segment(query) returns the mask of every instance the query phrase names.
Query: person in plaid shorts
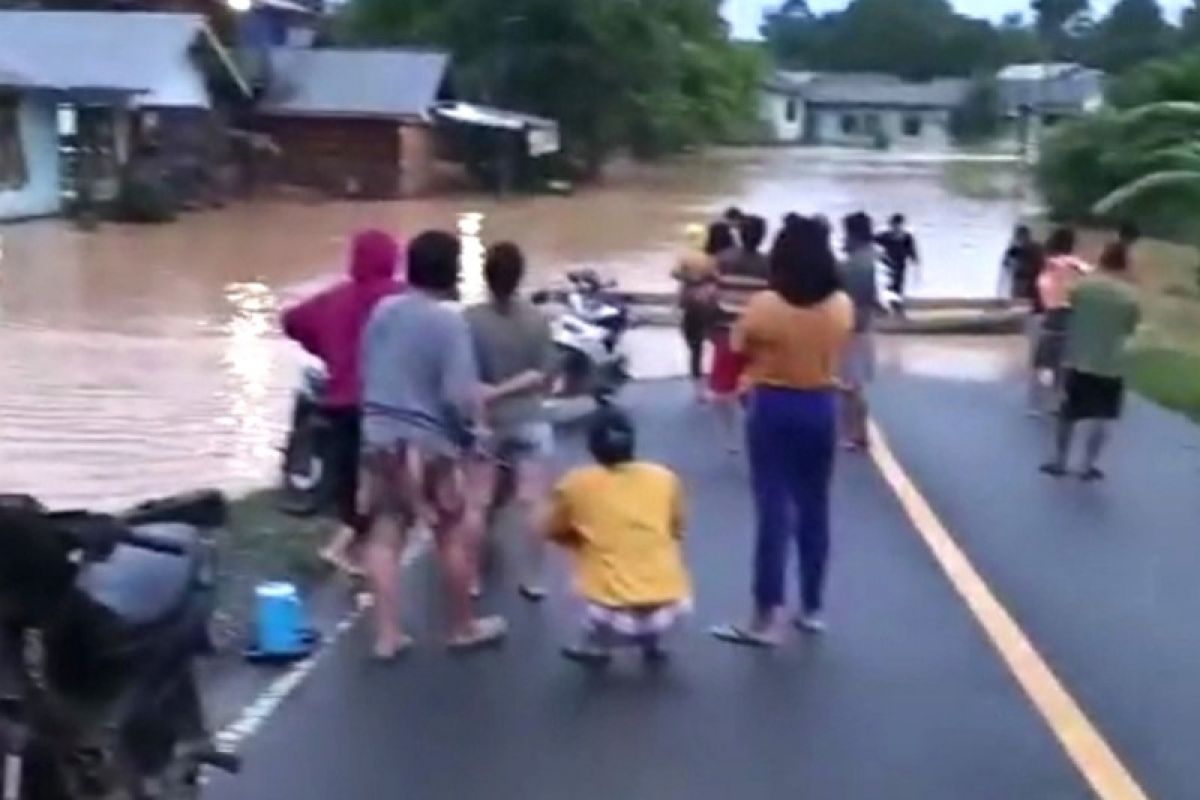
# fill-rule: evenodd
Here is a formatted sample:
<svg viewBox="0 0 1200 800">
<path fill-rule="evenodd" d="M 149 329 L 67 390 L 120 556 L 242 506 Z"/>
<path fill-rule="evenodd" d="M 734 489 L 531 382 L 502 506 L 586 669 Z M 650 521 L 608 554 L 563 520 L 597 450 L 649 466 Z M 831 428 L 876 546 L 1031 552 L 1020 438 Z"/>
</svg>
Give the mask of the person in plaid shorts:
<svg viewBox="0 0 1200 800">
<path fill-rule="evenodd" d="M 676 475 L 663 466 L 634 460 L 636 433 L 626 413 L 612 407 L 599 412 L 589 429 L 589 447 L 597 464 L 569 472 L 555 490 L 548 526 L 548 537 L 574 556 L 575 586 L 585 603 L 581 641 L 563 648 L 567 659 L 586 664 L 604 664 L 611 660 L 614 648 L 624 645 L 640 647 L 648 661 L 659 662 L 666 656 L 661 639 L 691 607 L 691 580 L 683 555 L 685 520 L 683 485 Z"/>
</svg>

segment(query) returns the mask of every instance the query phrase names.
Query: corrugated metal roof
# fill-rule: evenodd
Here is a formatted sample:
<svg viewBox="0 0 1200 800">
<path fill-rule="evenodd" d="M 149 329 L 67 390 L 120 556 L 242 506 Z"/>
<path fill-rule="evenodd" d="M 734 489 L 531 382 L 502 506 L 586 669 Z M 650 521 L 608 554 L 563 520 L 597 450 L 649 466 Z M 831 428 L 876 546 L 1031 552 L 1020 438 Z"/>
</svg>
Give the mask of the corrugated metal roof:
<svg viewBox="0 0 1200 800">
<path fill-rule="evenodd" d="M 210 107 L 211 101 L 203 73 L 192 58 L 192 45 L 200 38 L 212 45 L 237 81 L 242 81 L 202 16 L 192 14 L 128 12 L 0 11 L 0 50 L 8 70 L 27 79 L 29 87 L 67 91 L 85 89 L 135 93 L 138 105 L 162 107 Z"/>
<path fill-rule="evenodd" d="M 1000 91 L 1007 112 L 1011 114 L 1026 106 L 1061 112 L 1080 112 L 1092 109 L 1102 101 L 1105 75 L 1100 71 L 1073 64 L 1051 64 L 1042 69 L 1042 65 L 1020 65 L 1036 69 L 1005 70 L 1000 73 Z"/>
<path fill-rule="evenodd" d="M 271 70 L 270 87 L 260 107 L 263 113 L 278 116 L 305 116 L 390 118 L 399 119 L 425 118 L 435 102 L 446 78 L 450 56 L 440 52 L 396 50 L 352 50 L 279 48 L 270 53 Z"/>
<path fill-rule="evenodd" d="M 814 80 L 818 77 L 819 73 L 802 71 L 778 70 L 764 80 L 764 87 L 769 91 L 784 94 L 798 94 Z"/>
<path fill-rule="evenodd" d="M 818 76 L 803 91 L 804 99 L 813 104 L 924 108 L 953 108 L 963 103 L 969 91 L 970 84 L 968 80 L 952 78 L 936 79 L 926 82 L 906 82 L 894 76 L 886 75 L 829 73 Z"/>
</svg>

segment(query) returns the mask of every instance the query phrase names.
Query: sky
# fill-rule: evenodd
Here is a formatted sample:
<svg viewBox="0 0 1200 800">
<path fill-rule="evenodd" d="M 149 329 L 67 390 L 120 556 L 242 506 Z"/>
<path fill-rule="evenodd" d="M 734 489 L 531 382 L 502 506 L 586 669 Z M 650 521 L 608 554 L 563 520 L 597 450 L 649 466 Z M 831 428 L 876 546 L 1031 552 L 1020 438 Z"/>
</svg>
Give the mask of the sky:
<svg viewBox="0 0 1200 800">
<path fill-rule="evenodd" d="M 764 10 L 779 6 L 779 0 L 726 0 L 726 13 L 734 24 L 736 35 L 740 38 L 758 38 L 758 28 Z M 1010 11 L 1027 11 L 1030 4 L 1024 0 L 952 0 L 954 5 L 962 12 L 978 16 L 986 16 L 997 18 Z M 810 0 L 810 7 L 817 12 L 840 9 L 848 5 L 847 0 Z M 1162 5 L 1174 18 L 1188 4 L 1190 0 L 1160 0 Z M 1093 10 L 1098 14 L 1104 13 L 1112 4 L 1114 0 L 1092 0 Z M 906 0 L 894 0 L 901 3 Z"/>
</svg>

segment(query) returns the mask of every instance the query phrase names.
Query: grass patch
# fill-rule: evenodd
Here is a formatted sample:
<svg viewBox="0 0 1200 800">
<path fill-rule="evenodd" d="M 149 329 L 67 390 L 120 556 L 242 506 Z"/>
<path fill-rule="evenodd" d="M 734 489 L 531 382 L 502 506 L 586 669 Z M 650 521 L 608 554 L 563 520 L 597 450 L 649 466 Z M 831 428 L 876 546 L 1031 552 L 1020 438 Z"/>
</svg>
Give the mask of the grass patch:
<svg viewBox="0 0 1200 800">
<path fill-rule="evenodd" d="M 219 646 L 236 646 L 246 641 L 252 613 L 255 586 L 263 581 L 282 580 L 294 582 L 302 587 L 312 587 L 326 571 L 316 554 L 335 528 L 335 523 L 323 518 L 299 518 L 287 515 L 277 509 L 275 491 L 267 490 L 251 493 L 230 503 L 231 516 L 229 525 L 218 533 L 217 618 L 216 632 Z"/>
<path fill-rule="evenodd" d="M 1129 380 L 1139 393 L 1167 408 L 1183 413 L 1196 422 L 1200 422 L 1200 355 L 1183 351 L 1149 347 L 1133 349 L 1129 357 Z"/>
</svg>

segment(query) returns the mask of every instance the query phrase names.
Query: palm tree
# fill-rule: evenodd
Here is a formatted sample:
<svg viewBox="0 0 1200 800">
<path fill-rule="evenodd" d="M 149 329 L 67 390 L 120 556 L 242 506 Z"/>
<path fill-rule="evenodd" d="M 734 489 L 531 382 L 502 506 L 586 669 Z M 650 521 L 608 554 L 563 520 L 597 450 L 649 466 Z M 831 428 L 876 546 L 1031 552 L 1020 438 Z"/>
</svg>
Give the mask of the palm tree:
<svg viewBox="0 0 1200 800">
<path fill-rule="evenodd" d="M 1178 127 L 1187 130 L 1187 136 L 1181 142 L 1176 136 L 1174 143 L 1154 147 L 1140 157 L 1140 162 L 1152 167 L 1148 172 L 1111 192 L 1095 204 L 1093 211 L 1100 216 L 1106 216 L 1131 201 L 1153 192 L 1183 188 L 1200 188 L 1200 102 L 1168 101 L 1142 106 L 1123 113 L 1119 119 L 1120 124 L 1132 134 L 1152 135 L 1164 128 Z"/>
</svg>

